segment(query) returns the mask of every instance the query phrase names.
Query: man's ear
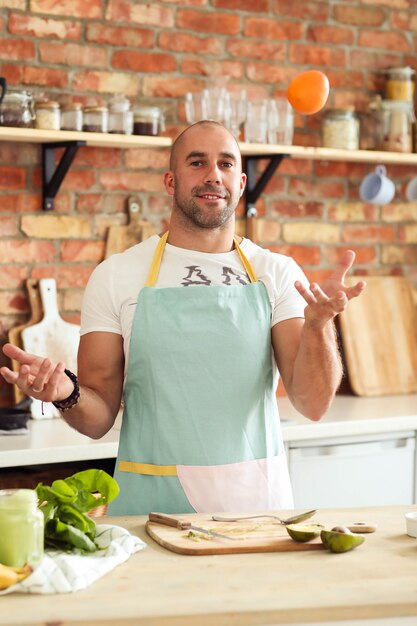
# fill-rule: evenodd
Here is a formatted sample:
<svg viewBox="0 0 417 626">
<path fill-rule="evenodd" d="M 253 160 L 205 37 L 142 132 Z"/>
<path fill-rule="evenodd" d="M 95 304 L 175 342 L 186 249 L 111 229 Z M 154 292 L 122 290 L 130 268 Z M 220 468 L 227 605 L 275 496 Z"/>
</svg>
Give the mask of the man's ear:
<svg viewBox="0 0 417 626">
<path fill-rule="evenodd" d="M 169 195 L 174 195 L 175 183 L 173 172 L 169 171 L 164 174 L 164 183 L 166 190 Z"/>
<path fill-rule="evenodd" d="M 240 188 L 240 197 L 242 197 L 246 187 L 247 178 L 246 174 L 242 173 L 241 177 Z"/>
</svg>

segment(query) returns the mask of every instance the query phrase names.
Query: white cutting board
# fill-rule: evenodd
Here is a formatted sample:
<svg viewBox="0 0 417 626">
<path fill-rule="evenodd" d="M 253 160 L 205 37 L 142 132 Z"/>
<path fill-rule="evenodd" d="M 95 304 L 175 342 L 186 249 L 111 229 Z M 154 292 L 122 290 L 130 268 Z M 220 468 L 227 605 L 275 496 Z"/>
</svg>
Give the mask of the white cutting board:
<svg viewBox="0 0 417 626">
<path fill-rule="evenodd" d="M 22 330 L 22 342 L 24 350 L 30 353 L 50 358 L 54 362 L 63 361 L 66 368 L 75 373 L 77 368 L 77 357 L 80 326 L 67 322 L 60 317 L 57 301 L 56 281 L 52 277 L 39 280 L 39 287 L 44 313 L 43 319 L 39 323 Z M 42 413 L 42 403 L 34 398 L 31 409 L 33 419 L 59 416 L 59 411 L 50 403 L 44 403 Z"/>
</svg>

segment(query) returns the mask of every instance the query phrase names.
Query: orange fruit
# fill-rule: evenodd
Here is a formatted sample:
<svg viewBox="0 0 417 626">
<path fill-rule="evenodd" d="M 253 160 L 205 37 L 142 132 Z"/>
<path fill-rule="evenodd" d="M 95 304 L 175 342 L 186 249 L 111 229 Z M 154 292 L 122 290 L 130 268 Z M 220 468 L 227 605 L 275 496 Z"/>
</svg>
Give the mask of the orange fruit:
<svg viewBox="0 0 417 626">
<path fill-rule="evenodd" d="M 302 73 L 295 77 L 291 82 L 288 88 L 287 95 L 288 100 L 291 105 L 298 113 L 310 115 L 319 112 L 325 106 L 329 93 L 330 88 L 327 76 L 320 71 L 316 70 L 311 70 Z"/>
</svg>

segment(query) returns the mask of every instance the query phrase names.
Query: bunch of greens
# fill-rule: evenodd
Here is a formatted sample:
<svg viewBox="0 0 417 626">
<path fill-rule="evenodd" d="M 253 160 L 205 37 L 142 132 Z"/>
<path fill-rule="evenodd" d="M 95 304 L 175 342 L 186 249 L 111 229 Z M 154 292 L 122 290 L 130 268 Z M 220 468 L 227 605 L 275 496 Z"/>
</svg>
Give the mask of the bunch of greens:
<svg viewBox="0 0 417 626">
<path fill-rule="evenodd" d="M 118 496 L 119 490 L 117 482 L 103 470 L 89 469 L 77 473 L 63 480 L 56 480 L 49 486 L 39 483 L 36 488 L 40 510 L 44 513 L 45 542 L 46 546 L 62 550 L 71 550 L 75 548 L 88 552 L 96 551 L 97 547 L 94 541 L 96 528 L 95 521 L 86 514 L 96 507 L 109 503 Z"/>
</svg>

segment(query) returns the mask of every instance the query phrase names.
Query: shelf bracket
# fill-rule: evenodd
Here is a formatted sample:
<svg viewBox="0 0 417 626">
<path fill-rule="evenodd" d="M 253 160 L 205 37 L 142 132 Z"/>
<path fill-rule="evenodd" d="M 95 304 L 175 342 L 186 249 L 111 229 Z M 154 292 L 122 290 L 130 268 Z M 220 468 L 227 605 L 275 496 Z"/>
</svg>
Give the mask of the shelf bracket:
<svg viewBox="0 0 417 626">
<path fill-rule="evenodd" d="M 68 141 L 66 142 L 46 143 L 42 144 L 42 181 L 43 203 L 43 210 L 48 211 L 53 210 L 55 197 L 75 157 L 79 147 L 86 145 L 86 141 Z M 55 167 L 55 150 L 59 148 L 66 148 L 59 162 Z"/>
<path fill-rule="evenodd" d="M 251 155 L 246 157 L 246 165 L 245 169 L 247 177 L 245 200 L 246 218 L 257 217 L 257 210 L 255 204 L 259 198 L 268 183 L 274 174 L 283 159 L 289 156 L 288 154 L 278 154 L 276 155 Z M 269 162 L 257 181 L 257 161 L 261 159 L 269 159 Z"/>
</svg>

